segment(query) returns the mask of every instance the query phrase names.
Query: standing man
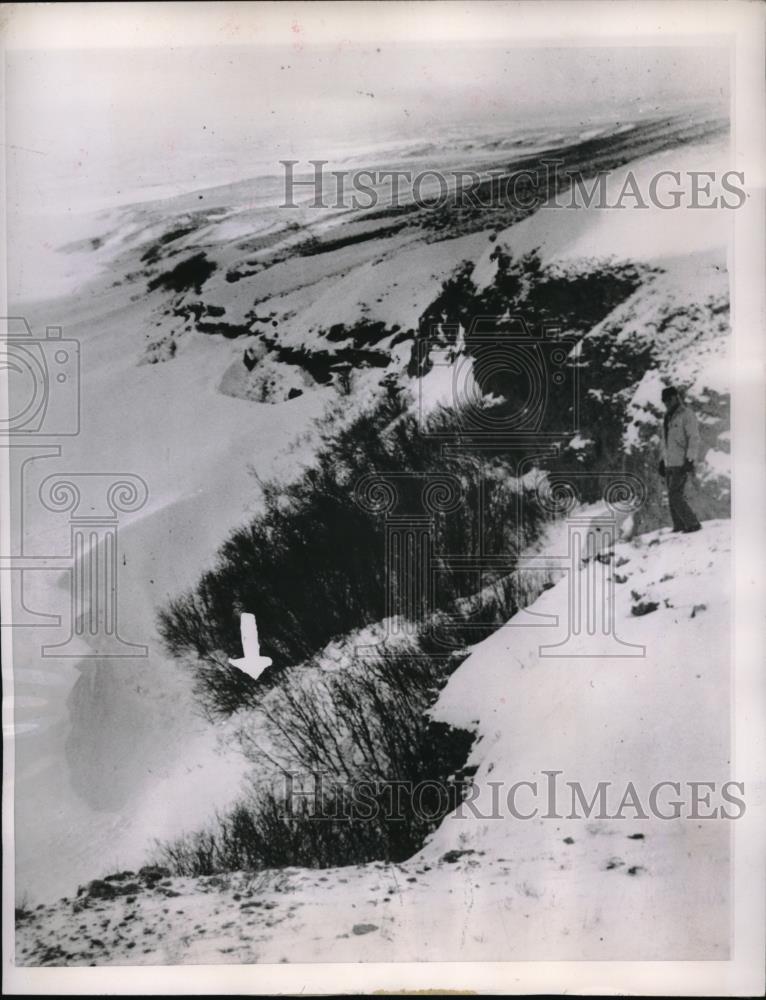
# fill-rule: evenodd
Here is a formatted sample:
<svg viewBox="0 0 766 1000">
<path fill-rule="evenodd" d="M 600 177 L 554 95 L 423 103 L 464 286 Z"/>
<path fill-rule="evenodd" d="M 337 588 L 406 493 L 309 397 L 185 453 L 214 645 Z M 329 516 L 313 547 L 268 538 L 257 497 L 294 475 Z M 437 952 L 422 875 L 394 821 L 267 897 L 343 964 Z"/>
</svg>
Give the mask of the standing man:
<svg viewBox="0 0 766 1000">
<path fill-rule="evenodd" d="M 659 466 L 660 475 L 666 478 L 669 505 L 674 532 L 694 532 L 701 529 L 701 524 L 684 496 L 684 490 L 688 474 L 693 474 L 700 441 L 697 419 L 692 411 L 683 404 L 677 389 L 671 386 L 663 389 L 661 396 L 666 412 L 663 421 L 663 457 Z"/>
</svg>

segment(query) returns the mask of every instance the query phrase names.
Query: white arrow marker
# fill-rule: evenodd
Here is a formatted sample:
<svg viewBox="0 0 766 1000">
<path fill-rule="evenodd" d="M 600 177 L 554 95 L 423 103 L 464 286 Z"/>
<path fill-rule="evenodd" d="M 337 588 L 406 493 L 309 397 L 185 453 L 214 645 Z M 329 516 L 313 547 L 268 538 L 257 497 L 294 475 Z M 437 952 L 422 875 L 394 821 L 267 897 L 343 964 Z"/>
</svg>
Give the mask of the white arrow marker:
<svg viewBox="0 0 766 1000">
<path fill-rule="evenodd" d="M 241 613 L 241 639 L 244 657 L 240 659 L 230 659 L 228 663 L 257 680 L 264 670 L 272 664 L 272 658 L 261 656 L 255 616 L 250 613 Z"/>
</svg>

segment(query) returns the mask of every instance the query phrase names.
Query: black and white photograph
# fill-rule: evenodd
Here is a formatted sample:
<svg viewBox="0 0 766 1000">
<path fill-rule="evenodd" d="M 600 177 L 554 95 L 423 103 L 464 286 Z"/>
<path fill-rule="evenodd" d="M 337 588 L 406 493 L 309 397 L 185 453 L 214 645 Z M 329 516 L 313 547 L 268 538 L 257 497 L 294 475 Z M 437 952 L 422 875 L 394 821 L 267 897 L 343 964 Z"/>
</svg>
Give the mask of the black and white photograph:
<svg viewBox="0 0 766 1000">
<path fill-rule="evenodd" d="M 747 3 L 434 2 L 4 4 L 0 380 L 4 993 L 315 993 L 461 989 L 482 993 L 762 995 L 765 963 L 764 666 L 764 7 Z"/>
</svg>

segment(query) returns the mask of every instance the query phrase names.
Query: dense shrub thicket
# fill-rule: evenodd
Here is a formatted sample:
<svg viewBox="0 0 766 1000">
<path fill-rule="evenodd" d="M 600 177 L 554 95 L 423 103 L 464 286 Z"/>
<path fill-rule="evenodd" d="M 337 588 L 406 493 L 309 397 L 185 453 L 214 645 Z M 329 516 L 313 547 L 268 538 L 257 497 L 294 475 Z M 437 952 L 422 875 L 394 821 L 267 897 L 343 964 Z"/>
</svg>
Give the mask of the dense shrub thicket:
<svg viewBox="0 0 766 1000">
<path fill-rule="evenodd" d="M 205 253 L 200 252 L 183 260 L 170 269 L 149 280 L 147 288 L 149 292 L 159 288 L 163 288 L 176 292 L 182 292 L 193 289 L 197 294 L 201 293 L 202 286 L 216 269 L 217 265 L 208 259 Z"/>
<path fill-rule="evenodd" d="M 565 441 L 567 434 L 591 425 L 590 414 L 585 414 L 577 407 L 595 380 L 606 392 L 632 384 L 651 363 L 651 355 L 626 358 L 615 372 L 603 371 L 597 358 L 583 358 L 574 350 L 584 335 L 634 292 L 648 270 L 629 263 L 603 263 L 589 273 L 560 267 L 543 267 L 536 252 L 515 260 L 499 249 L 493 253 L 497 268 L 493 283 L 480 290 L 473 284 L 473 266 L 469 261 L 443 285 L 442 292 L 422 315 L 409 366 L 410 375 L 424 375 L 433 364 L 433 348 L 449 344 L 453 330 L 464 331 L 462 351 L 473 360 L 473 372 L 482 393 L 495 395 L 499 402 L 492 415 L 493 426 L 518 435 L 525 431 L 541 440 L 545 436 Z M 501 439 L 498 449 L 507 448 L 507 442 Z M 605 386 L 602 380 L 611 378 L 613 385 Z M 615 425 L 615 433 L 621 433 L 621 425 Z M 525 422 L 525 407 L 530 419 Z"/>
<path fill-rule="evenodd" d="M 469 734 L 429 721 L 426 712 L 447 676 L 462 657 L 446 662 L 423 654 L 415 645 L 406 650 L 392 651 L 338 673 L 309 670 L 281 677 L 264 701 L 259 712 L 244 719 L 240 736 L 241 746 L 260 774 L 281 768 L 278 778 L 259 783 L 246 798 L 208 828 L 161 847 L 160 859 L 180 874 L 208 874 L 219 871 L 299 865 L 323 867 L 381 859 L 400 861 L 414 853 L 445 814 L 459 803 L 466 785 L 456 777 L 473 740 Z"/>
<path fill-rule="evenodd" d="M 511 559 L 521 540 L 534 536 L 543 515 L 531 490 L 520 495 L 511 464 L 496 456 L 482 466 L 472 453 L 445 454 L 442 440 L 433 435 L 455 429 L 458 414 L 445 409 L 429 417 L 427 435 L 416 414 L 407 411 L 405 403 L 386 395 L 378 404 L 325 441 L 313 466 L 291 485 L 263 482 L 263 511 L 246 527 L 235 530 L 221 549 L 216 566 L 204 575 L 194 590 L 172 601 L 160 614 L 160 630 L 172 654 L 193 658 L 201 695 L 212 709 L 227 714 L 250 702 L 258 687 L 250 678 L 227 667 L 227 658 L 240 655 L 240 612 L 256 613 L 263 654 L 273 657 L 277 669 L 305 661 L 333 639 L 385 617 L 386 573 L 395 569 L 385 553 L 385 514 L 373 512 L 358 502 L 357 488 L 366 475 L 388 476 L 397 493 L 396 514 L 421 514 L 424 484 L 442 482 L 446 476 L 462 490 L 460 501 L 450 513 L 434 513 L 433 544 L 437 583 L 436 606 L 446 608 L 482 587 L 481 577 L 452 567 L 445 555 L 478 553 L 501 554 Z"/>
<path fill-rule="evenodd" d="M 660 400 L 634 448 L 626 450 L 623 438 L 634 388 L 646 372 L 661 367 L 662 345 L 660 338 L 620 336 L 620 324 L 594 329 L 658 269 L 628 262 L 600 262 L 590 270 L 562 265 L 543 266 L 536 252 L 514 260 L 499 248 L 494 254 L 497 268 L 493 282 L 481 290 L 473 282 L 473 265 L 467 262 L 443 287 L 441 293 L 421 317 L 409 367 L 410 375 L 422 375 L 431 369 L 434 346 L 450 343 L 446 332 L 459 329 L 465 332 L 461 350 L 474 360 L 473 373 L 483 393 L 493 393 L 499 401 L 492 414 L 495 426 L 521 430 L 530 395 L 530 379 L 510 362 L 513 352 L 498 350 L 496 337 L 536 359 L 543 376 L 538 397 L 541 403 L 532 437 L 557 441 L 556 453 L 540 458 L 539 465 L 554 472 L 581 468 L 590 474 L 580 482 L 581 499 L 587 503 L 600 498 L 604 480 L 598 474 L 631 473 L 646 486 L 646 500 L 637 519 L 644 531 L 667 523 L 662 484 L 657 473 L 658 448 L 650 439 L 662 423 Z M 718 446 L 718 435 L 729 428 L 729 397 L 710 391 L 692 403 L 700 419 L 701 453 Z M 729 517 L 729 497 L 724 484 L 701 484 L 695 501 L 702 517 Z M 699 323 L 701 336 L 708 317 L 703 309 L 690 310 L 690 323 Z M 588 440 L 587 451 L 573 451 L 568 444 L 575 437 Z M 507 445 L 501 441 L 496 452 L 501 455 Z M 725 302 L 710 309 L 727 309 Z"/>
</svg>

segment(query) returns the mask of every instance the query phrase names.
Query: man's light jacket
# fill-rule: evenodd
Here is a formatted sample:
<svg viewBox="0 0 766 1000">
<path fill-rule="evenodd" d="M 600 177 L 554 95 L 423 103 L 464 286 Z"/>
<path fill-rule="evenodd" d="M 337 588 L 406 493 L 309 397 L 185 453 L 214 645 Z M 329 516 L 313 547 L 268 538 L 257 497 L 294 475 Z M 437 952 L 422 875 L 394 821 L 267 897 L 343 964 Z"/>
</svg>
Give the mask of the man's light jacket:
<svg viewBox="0 0 766 1000">
<path fill-rule="evenodd" d="M 672 414 L 663 430 L 664 459 L 666 467 L 671 468 L 683 466 L 687 460 L 693 462 L 697 461 L 700 442 L 700 438 L 697 419 L 692 411 L 681 404 Z"/>
</svg>

